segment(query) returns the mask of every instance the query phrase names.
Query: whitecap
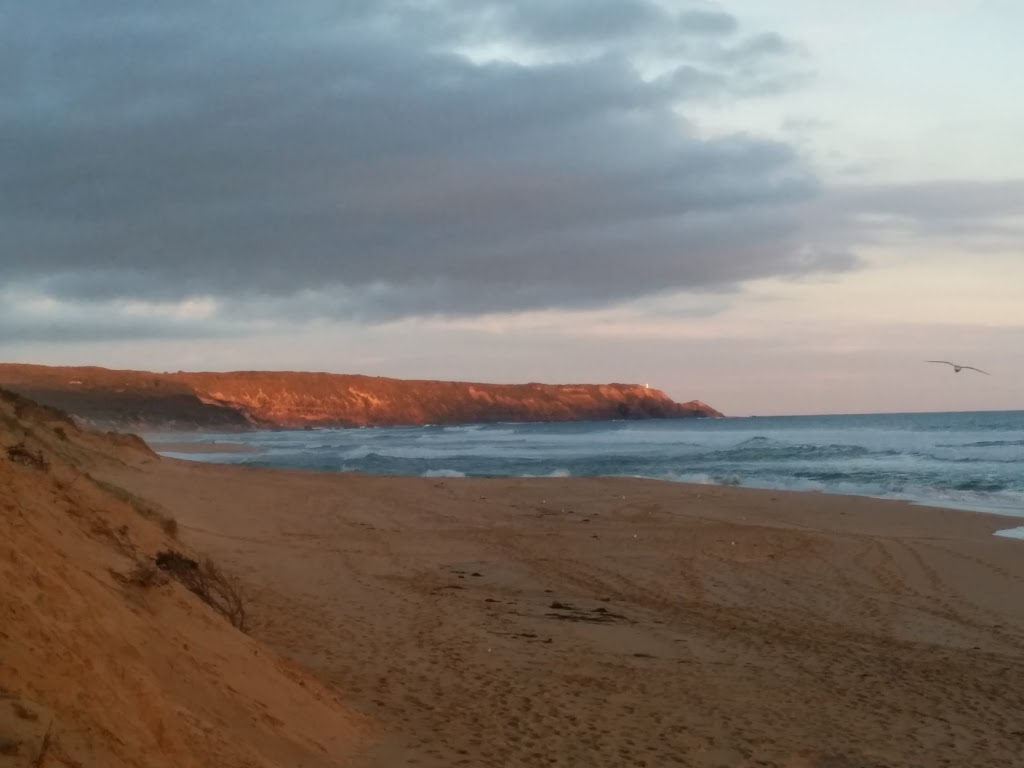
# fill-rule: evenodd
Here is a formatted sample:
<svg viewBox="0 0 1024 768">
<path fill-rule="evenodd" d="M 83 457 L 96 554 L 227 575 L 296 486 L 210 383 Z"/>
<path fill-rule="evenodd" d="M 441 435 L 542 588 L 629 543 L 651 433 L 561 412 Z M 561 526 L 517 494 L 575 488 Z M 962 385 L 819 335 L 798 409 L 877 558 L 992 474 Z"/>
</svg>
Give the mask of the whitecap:
<svg viewBox="0 0 1024 768">
<path fill-rule="evenodd" d="M 350 460 L 357 460 L 366 458 L 371 455 L 372 451 L 370 447 L 366 445 L 361 445 L 361 446 L 339 453 L 339 458 Z"/>
<path fill-rule="evenodd" d="M 1024 526 L 1018 527 L 1009 529 L 1005 529 L 993 532 L 995 536 L 1010 538 L 1024 539 Z"/>
</svg>

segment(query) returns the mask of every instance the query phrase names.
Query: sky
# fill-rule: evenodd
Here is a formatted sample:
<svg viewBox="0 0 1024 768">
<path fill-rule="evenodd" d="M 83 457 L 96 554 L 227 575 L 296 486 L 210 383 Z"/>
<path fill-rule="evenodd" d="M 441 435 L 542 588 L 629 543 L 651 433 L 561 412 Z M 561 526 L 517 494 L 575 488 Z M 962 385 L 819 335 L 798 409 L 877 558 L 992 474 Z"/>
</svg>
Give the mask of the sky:
<svg viewBox="0 0 1024 768">
<path fill-rule="evenodd" d="M 729 415 L 1024 409 L 1024 101 L 1018 97 L 1024 5 L 1016 0 L 732 0 L 366 0 L 345 2 L 68 0 L 0 0 L 0 361 L 163 370 L 292 369 L 496 382 L 634 382 L 662 389 L 678 401 L 700 398 Z M 991 372 L 988 376 L 923 362 L 934 358 L 962 362 Z"/>
</svg>

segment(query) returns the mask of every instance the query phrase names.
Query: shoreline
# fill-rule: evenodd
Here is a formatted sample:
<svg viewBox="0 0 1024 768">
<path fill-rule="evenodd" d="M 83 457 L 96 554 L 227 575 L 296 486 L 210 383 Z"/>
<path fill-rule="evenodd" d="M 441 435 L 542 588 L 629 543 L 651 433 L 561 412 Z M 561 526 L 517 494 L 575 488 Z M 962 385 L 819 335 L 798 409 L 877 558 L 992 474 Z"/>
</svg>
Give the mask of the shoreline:
<svg viewBox="0 0 1024 768">
<path fill-rule="evenodd" d="M 494 479 L 560 479 L 565 476 L 583 479 L 620 479 L 662 482 L 693 488 L 740 488 L 748 490 L 776 493 L 816 494 L 899 503 L 931 509 L 943 509 L 1004 518 L 1008 523 L 1006 531 L 1021 529 L 1019 534 L 995 533 L 1006 537 L 1024 539 L 1024 509 L 1017 514 L 1002 511 L 999 507 L 976 508 L 954 503 L 941 504 L 914 498 L 896 498 L 829 491 L 818 489 L 804 489 L 800 490 L 770 487 L 690 482 L 665 478 L 630 475 L 570 475 L 566 476 L 498 475 L 452 475 L 446 474 L 424 475 L 407 475 L 366 473 L 356 470 L 304 469 L 288 467 L 260 467 L 288 471 L 325 473 L 344 475 L 368 475 L 378 477 L 405 477 L 429 480 Z M 248 454 L 257 455 L 264 452 L 258 447 L 234 442 L 210 442 L 150 439 L 144 436 L 145 443 L 161 457 L 173 460 L 229 466 L 238 466 L 227 462 L 218 462 L 203 458 L 190 459 L 189 456 Z M 1013 525 L 1012 521 L 1019 521 L 1020 525 Z"/>
<path fill-rule="evenodd" d="M 203 441 L 170 440 L 148 439 L 144 437 L 146 444 L 157 454 L 166 454 L 170 453 L 185 455 L 194 454 L 198 455 L 209 454 L 262 453 L 258 448 L 237 442 Z"/>
<path fill-rule="evenodd" d="M 1017 598 L 1024 574 L 1018 543 L 991 535 L 1011 517 L 852 496 L 699 485 L 629 478 L 421 478 L 322 472 L 160 459 L 139 468 L 110 469 L 104 478 L 157 503 L 178 519 L 184 541 L 240 575 L 250 597 L 253 636 L 313 672 L 386 732 L 355 768 L 472 766 L 685 765 L 708 768 L 762 764 L 787 768 L 882 764 L 894 768 L 936 764 L 990 766 L 1012 765 L 1022 743 L 1014 733 L 1024 701 L 1024 607 Z"/>
</svg>

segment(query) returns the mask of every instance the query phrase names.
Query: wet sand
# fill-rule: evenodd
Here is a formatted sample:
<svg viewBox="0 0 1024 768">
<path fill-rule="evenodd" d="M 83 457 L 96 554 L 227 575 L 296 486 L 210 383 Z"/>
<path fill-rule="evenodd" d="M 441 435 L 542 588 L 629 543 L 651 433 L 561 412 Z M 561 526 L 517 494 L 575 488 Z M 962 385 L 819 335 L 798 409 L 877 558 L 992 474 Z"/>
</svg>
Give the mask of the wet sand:
<svg viewBox="0 0 1024 768">
<path fill-rule="evenodd" d="M 1022 765 L 1024 741 L 1024 542 L 991 535 L 1016 523 L 1006 518 L 851 497 L 761 491 L 622 479 L 457 479 L 387 478 L 246 468 L 155 459 L 140 469 L 109 470 L 108 479 L 159 503 L 178 519 L 183 539 L 241 576 L 247 586 L 253 636 L 308 668 L 383 727 L 385 734 L 356 764 L 358 768 L 402 766 L 736 766 L 841 768 Z"/>
<path fill-rule="evenodd" d="M 259 449 L 245 444 L 230 442 L 207 442 L 146 440 L 148 444 L 156 453 L 191 454 L 199 455 L 212 454 L 258 453 Z"/>
</svg>

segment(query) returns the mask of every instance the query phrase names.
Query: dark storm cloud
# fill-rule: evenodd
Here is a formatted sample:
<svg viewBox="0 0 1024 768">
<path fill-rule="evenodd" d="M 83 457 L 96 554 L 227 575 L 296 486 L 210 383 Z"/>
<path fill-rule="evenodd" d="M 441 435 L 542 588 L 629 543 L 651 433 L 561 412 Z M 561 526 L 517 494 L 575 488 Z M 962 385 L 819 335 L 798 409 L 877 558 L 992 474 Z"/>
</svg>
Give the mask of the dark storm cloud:
<svg viewBox="0 0 1024 768">
<path fill-rule="evenodd" d="M 674 11 L 649 0 L 561 0 L 555 3 L 548 0 L 511 0 L 507 2 L 484 3 L 488 8 L 487 18 L 504 34 L 529 42 L 588 45 L 614 43 L 644 35 L 664 39 L 674 37 L 676 43 L 685 43 L 688 37 L 717 37 L 731 35 L 739 30 L 736 18 L 722 11 L 692 8 Z"/>
<path fill-rule="evenodd" d="M 0 0 L 0 272 L 6 286 L 23 286 L 74 302 L 216 295 L 230 309 L 263 299 L 287 316 L 390 316 L 596 305 L 667 290 L 717 288 L 755 277 L 850 268 L 851 257 L 804 242 L 796 207 L 819 192 L 813 175 L 790 146 L 746 135 L 704 138 L 688 126 L 678 109 L 690 101 L 770 91 L 778 85 L 769 62 L 786 59 L 790 44 L 775 35 L 743 37 L 736 19 L 723 11 L 692 7 L 670 12 L 651 0 L 365 2 L 352 4 L 249 2 L 141 4 L 132 0 Z M 525 64 L 480 60 L 479 51 L 497 45 L 520 47 Z"/>
</svg>

